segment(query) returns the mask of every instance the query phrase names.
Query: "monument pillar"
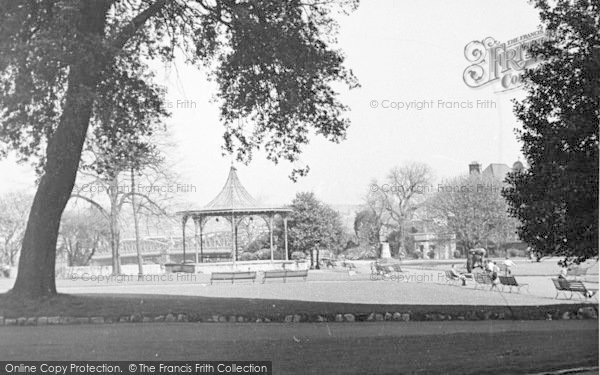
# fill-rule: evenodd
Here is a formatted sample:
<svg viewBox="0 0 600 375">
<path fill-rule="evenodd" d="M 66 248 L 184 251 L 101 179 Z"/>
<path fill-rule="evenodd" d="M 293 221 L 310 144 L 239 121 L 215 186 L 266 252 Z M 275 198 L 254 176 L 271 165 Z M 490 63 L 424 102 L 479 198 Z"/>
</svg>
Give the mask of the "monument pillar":
<svg viewBox="0 0 600 375">
<path fill-rule="evenodd" d="M 383 226 L 380 231 L 380 241 L 381 251 L 380 258 L 385 259 L 387 258 L 391 258 L 391 253 L 389 243 L 387 240 L 388 233 L 388 229 L 384 226 Z"/>
<path fill-rule="evenodd" d="M 385 241 L 380 243 L 381 247 L 381 254 L 380 258 L 384 259 L 385 258 L 391 258 L 391 254 L 389 242 Z"/>
</svg>

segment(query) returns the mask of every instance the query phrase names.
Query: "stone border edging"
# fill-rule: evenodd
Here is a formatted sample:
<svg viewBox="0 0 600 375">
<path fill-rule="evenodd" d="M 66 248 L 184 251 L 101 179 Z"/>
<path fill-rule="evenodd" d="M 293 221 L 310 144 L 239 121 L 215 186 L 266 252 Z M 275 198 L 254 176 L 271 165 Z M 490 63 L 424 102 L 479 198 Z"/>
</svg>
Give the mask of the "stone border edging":
<svg viewBox="0 0 600 375">
<path fill-rule="evenodd" d="M 452 320 L 465 321 L 492 320 L 543 320 L 598 319 L 598 311 L 596 306 L 579 307 L 575 310 L 564 304 L 565 309 L 556 309 L 552 311 L 541 311 L 534 306 L 524 309 L 529 311 L 515 313 L 511 310 L 498 312 L 493 309 L 473 309 L 458 313 L 445 313 L 435 312 L 435 308 L 429 313 L 407 311 L 403 312 L 339 313 L 317 314 L 308 314 L 302 313 L 262 317 L 245 315 L 233 315 L 213 314 L 209 316 L 191 313 L 171 313 L 151 316 L 137 313 L 132 315 L 110 316 L 77 317 L 69 316 L 47 316 L 8 318 L 0 316 L 0 326 L 34 326 L 57 325 L 91 324 L 136 323 L 187 322 L 238 323 L 266 323 L 343 322 L 395 321 L 399 322 L 418 321 L 448 321 Z"/>
</svg>

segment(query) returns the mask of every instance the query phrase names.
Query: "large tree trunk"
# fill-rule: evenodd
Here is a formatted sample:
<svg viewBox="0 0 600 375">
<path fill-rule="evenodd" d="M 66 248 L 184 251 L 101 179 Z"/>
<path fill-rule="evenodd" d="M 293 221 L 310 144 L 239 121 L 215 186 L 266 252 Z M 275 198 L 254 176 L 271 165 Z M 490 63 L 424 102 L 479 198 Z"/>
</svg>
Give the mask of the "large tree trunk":
<svg viewBox="0 0 600 375">
<path fill-rule="evenodd" d="M 109 2 L 102 0 L 80 1 L 80 18 L 77 24 L 77 33 L 74 37 L 82 47 L 74 51 L 74 62 L 70 67 L 64 109 L 58 126 L 47 144 L 45 172 L 40 181 L 31 209 L 23 241 L 17 277 L 12 293 L 24 297 L 37 297 L 56 295 L 55 275 L 56 247 L 61 216 L 72 192 L 92 111 L 95 87 L 98 81 L 101 64 L 94 54 L 89 53 L 95 43 L 100 41 L 104 31 L 106 21 L 105 17 Z"/>
</svg>

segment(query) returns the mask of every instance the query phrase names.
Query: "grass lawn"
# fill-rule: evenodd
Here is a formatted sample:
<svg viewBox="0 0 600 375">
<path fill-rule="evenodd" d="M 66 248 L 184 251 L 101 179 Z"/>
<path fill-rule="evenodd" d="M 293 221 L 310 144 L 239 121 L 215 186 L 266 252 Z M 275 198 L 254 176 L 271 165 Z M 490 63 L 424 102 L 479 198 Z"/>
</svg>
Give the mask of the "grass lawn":
<svg viewBox="0 0 600 375">
<path fill-rule="evenodd" d="M 398 312 L 411 314 L 411 320 L 426 320 L 425 314 L 441 314 L 450 315 L 455 319 L 458 315 L 474 314 L 473 319 L 482 319 L 485 311 L 518 319 L 544 319 L 549 312 L 555 319 L 560 317 L 564 311 L 575 311 L 583 305 L 575 304 L 561 304 L 538 306 L 434 305 L 413 305 L 338 303 L 268 299 L 230 298 L 144 294 L 104 294 L 74 295 L 60 294 L 52 299 L 30 300 L 17 299 L 8 294 L 0 294 L 0 316 L 7 318 L 42 316 L 63 316 L 86 317 L 97 316 L 110 317 L 129 316 L 135 314 L 155 316 L 171 313 L 186 313 L 191 321 L 201 321 L 216 315 L 242 315 L 255 318 L 267 317 L 273 320 L 281 320 L 285 315 L 298 314 L 313 316 L 318 314 L 332 317 L 337 313 L 355 313 L 358 320 L 364 320 L 370 312 Z"/>
<path fill-rule="evenodd" d="M 108 358 L 112 360 L 160 361 L 221 360 L 248 361 L 264 360 L 273 361 L 273 374 L 528 374 L 585 366 L 598 366 L 598 327 L 596 321 L 563 321 L 489 322 L 410 322 L 406 323 L 384 322 L 367 322 L 359 324 L 232 324 L 187 323 L 84 325 L 25 327 L 4 327 L 0 329 L 0 357 L 16 361 L 32 359 L 43 361 L 55 360 L 104 361 Z"/>
</svg>

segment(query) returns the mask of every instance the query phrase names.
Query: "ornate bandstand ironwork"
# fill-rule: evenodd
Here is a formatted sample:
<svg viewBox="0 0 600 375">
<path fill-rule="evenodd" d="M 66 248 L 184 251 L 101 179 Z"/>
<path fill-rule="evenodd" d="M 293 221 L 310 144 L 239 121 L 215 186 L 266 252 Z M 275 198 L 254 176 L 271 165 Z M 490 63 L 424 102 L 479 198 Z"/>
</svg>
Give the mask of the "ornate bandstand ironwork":
<svg viewBox="0 0 600 375">
<path fill-rule="evenodd" d="M 259 204 L 248 192 L 241 183 L 237 175 L 236 168 L 232 166 L 225 184 L 218 195 L 201 209 L 180 211 L 176 213 L 182 217 L 183 257 L 185 263 L 186 245 L 186 224 L 190 218 L 194 221 L 195 254 L 195 263 L 204 263 L 203 244 L 203 229 L 208 220 L 213 217 L 222 217 L 231 223 L 231 232 L 232 260 L 234 268 L 238 257 L 238 226 L 245 217 L 262 217 L 265 221 L 269 231 L 270 243 L 270 260 L 274 261 L 274 247 L 273 228 L 274 220 L 277 215 L 282 216 L 284 227 L 284 260 L 289 260 L 288 249 L 287 222 L 291 209 L 283 207 L 270 207 Z"/>
</svg>

